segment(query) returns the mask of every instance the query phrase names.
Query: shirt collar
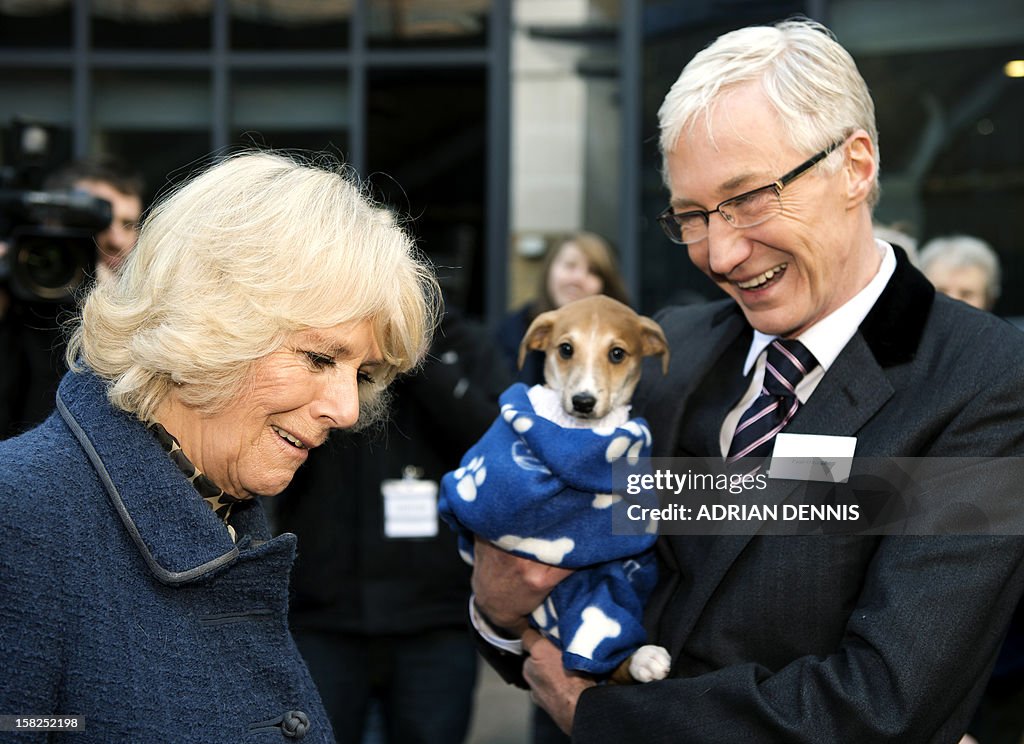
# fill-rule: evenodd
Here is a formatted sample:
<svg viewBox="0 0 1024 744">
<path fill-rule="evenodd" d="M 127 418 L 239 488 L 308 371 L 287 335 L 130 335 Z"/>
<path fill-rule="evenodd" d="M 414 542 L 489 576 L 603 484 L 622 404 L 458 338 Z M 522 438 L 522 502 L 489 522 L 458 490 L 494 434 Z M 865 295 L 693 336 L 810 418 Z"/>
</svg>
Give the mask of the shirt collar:
<svg viewBox="0 0 1024 744">
<path fill-rule="evenodd" d="M 895 252 L 889 243 L 876 238 L 876 246 L 882 258 L 879 268 L 872 280 L 850 300 L 801 334 L 798 338 L 815 357 L 823 371 L 827 371 L 853 336 L 882 293 L 892 276 L 896 266 Z M 761 354 L 776 337 L 764 334 L 754 328 L 753 336 L 743 368 L 744 375 L 748 375 Z"/>
</svg>

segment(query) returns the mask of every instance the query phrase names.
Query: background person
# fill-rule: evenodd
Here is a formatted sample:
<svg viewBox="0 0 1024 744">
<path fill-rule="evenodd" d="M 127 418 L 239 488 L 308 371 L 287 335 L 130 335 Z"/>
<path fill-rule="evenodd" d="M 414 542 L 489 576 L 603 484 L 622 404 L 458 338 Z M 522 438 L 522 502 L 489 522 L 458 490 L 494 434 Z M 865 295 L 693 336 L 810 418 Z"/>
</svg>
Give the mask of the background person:
<svg viewBox="0 0 1024 744">
<path fill-rule="evenodd" d="M 506 316 L 497 329 L 498 344 L 506 358 L 509 371 L 517 380 L 530 386 L 543 383 L 543 354 L 535 351 L 528 354 L 520 371 L 518 367 L 519 345 L 531 322 L 542 313 L 562 306 L 574 300 L 598 294 L 604 294 L 629 305 L 628 295 L 611 246 L 605 239 L 595 233 L 578 232 L 558 243 L 547 255 L 541 274 L 537 297 Z"/>
<path fill-rule="evenodd" d="M 939 292 L 979 309 L 991 311 L 1001 294 L 1001 273 L 999 257 L 988 243 L 978 238 L 965 235 L 951 235 L 932 239 L 923 246 L 920 255 L 920 269 Z"/>
<path fill-rule="evenodd" d="M 738 451 L 767 458 L 776 432 L 852 437 L 857 457 L 1018 457 L 1024 450 L 1024 381 L 1005 372 L 1024 363 L 1024 341 L 1016 328 L 937 294 L 903 254 L 872 235 L 871 212 L 877 197 L 878 151 L 873 102 L 850 56 L 819 23 L 797 20 L 728 32 L 693 58 L 669 92 L 660 110 L 661 144 L 670 207 L 659 218 L 667 233 L 729 298 L 665 311 L 657 317 L 675 353 L 666 378 L 649 367 L 638 390 L 634 409 L 651 423 L 655 456 L 734 458 Z M 532 695 L 577 742 L 743 741 L 748 742 L 956 742 L 965 731 L 1024 585 L 1024 539 L 1018 536 L 711 535 L 661 538 L 659 586 L 647 608 L 651 642 L 667 646 L 673 658 L 671 679 L 642 685 L 610 686 L 565 673 L 555 646 L 526 630 L 520 662 Z M 475 605 L 492 627 L 515 628 L 561 577 L 561 573 L 503 553 L 479 542 L 474 570 Z M 507 672 L 515 671 L 515 646 L 495 637 L 494 662 Z M 776 481 L 771 490 L 780 500 L 790 491 Z"/>
<path fill-rule="evenodd" d="M 69 736 L 77 742 L 241 741 L 262 734 L 333 742 L 329 720 L 287 627 L 288 578 L 296 548 L 294 535 L 271 537 L 257 496 L 277 495 L 331 430 L 365 424 L 382 408 L 381 392 L 395 375 L 412 367 L 424 354 L 433 325 L 437 298 L 435 279 L 392 214 L 369 203 L 344 173 L 266 152 L 229 158 L 182 186 L 154 209 L 120 278 L 97 285 L 85 301 L 68 353 L 73 369 L 60 384 L 56 412 L 38 428 L 0 444 L 0 583 L 4 588 L 0 628 L 6 662 L 0 681 L 0 711 L 85 715 L 86 731 Z"/>
<path fill-rule="evenodd" d="M 97 249 L 97 279 L 103 281 L 120 270 L 125 259 L 136 243 L 142 214 L 145 184 L 141 176 L 127 167 L 123 162 L 112 156 L 106 155 L 82 159 L 69 164 L 49 177 L 44 184 L 46 189 L 58 191 L 71 190 L 83 191 L 110 203 L 112 216 L 110 225 L 95 235 Z"/>
<path fill-rule="evenodd" d="M 918 254 L 918 240 L 911 235 L 909 225 L 899 222 L 888 224 L 882 224 L 875 221 L 873 229 L 874 236 L 896 247 L 903 249 L 912 265 L 919 267 Z"/>
<path fill-rule="evenodd" d="M 60 325 L 74 310 L 71 302 L 61 303 L 13 301 L 7 290 L 0 285 L 0 355 L 5 359 L 0 368 L 0 440 L 39 424 L 52 412 L 58 383 L 67 371 L 65 360 L 65 337 Z M 142 178 L 113 157 L 103 156 L 75 161 L 49 176 L 43 185 L 47 191 L 80 190 L 107 201 L 111 204 L 112 219 L 110 224 L 94 236 L 96 244 L 96 280 L 108 280 L 119 270 L 136 241 L 142 211 L 144 184 Z M 6 248 L 0 243 L 0 261 Z"/>
</svg>

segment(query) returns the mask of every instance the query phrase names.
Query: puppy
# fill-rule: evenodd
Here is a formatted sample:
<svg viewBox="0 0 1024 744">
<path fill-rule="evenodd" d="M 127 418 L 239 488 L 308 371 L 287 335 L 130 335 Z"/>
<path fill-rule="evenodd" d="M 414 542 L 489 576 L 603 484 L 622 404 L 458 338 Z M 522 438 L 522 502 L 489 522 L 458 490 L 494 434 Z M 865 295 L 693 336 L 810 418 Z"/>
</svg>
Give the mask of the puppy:
<svg viewBox="0 0 1024 744">
<path fill-rule="evenodd" d="M 572 302 L 558 309 L 543 313 L 532 322 L 520 344 L 518 362 L 521 369 L 529 350 L 539 350 L 545 353 L 545 389 L 534 387 L 528 394 L 536 412 L 563 427 L 584 428 L 619 426 L 629 420 L 629 403 L 640 377 L 643 357 L 661 356 L 662 374 L 667 374 L 670 356 L 666 338 L 660 326 L 650 318 L 638 314 L 627 306 L 604 295 L 597 295 Z M 611 681 L 621 684 L 663 679 L 669 671 L 670 658 L 666 648 L 645 644 L 619 665 L 611 675 Z"/>
<path fill-rule="evenodd" d="M 518 363 L 521 369 L 529 350 L 539 350 L 545 353 L 544 376 L 547 387 L 557 392 L 561 408 L 568 417 L 556 422 L 562 425 L 581 427 L 592 426 L 614 412 L 621 416 L 630 401 L 640 377 L 642 360 L 647 356 L 661 356 L 663 374 L 668 374 L 669 352 L 663 331 L 654 320 L 640 315 L 624 304 L 604 295 L 596 295 L 572 302 L 558 309 L 542 313 L 530 325 L 520 345 Z"/>
</svg>

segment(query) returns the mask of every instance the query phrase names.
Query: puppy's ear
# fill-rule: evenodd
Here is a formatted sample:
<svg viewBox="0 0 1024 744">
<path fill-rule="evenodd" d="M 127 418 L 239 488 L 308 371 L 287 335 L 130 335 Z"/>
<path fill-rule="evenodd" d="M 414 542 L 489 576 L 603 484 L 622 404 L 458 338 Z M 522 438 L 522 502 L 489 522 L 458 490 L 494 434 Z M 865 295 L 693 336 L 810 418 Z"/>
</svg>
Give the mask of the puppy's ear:
<svg viewBox="0 0 1024 744">
<path fill-rule="evenodd" d="M 670 354 L 666 338 L 660 325 L 649 317 L 641 316 L 640 320 L 642 332 L 644 356 L 661 356 L 663 375 L 667 374 L 669 368 Z"/>
<path fill-rule="evenodd" d="M 537 316 L 530 325 L 520 344 L 518 356 L 518 368 L 522 369 L 528 350 L 545 350 L 555 319 L 555 311 L 548 311 Z"/>
</svg>

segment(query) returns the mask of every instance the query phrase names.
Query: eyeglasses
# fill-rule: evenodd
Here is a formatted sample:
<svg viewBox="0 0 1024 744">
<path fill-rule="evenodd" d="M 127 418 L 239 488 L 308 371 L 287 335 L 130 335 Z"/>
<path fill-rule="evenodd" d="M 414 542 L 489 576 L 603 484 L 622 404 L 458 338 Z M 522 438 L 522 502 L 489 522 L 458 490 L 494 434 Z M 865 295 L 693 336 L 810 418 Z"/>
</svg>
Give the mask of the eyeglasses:
<svg viewBox="0 0 1024 744">
<path fill-rule="evenodd" d="M 656 217 L 670 241 L 683 245 L 695 243 L 708 238 L 710 214 L 719 213 L 728 224 L 737 229 L 754 227 L 767 221 L 782 212 L 781 192 L 783 188 L 821 161 L 845 142 L 845 138 L 836 142 L 807 160 L 769 185 L 749 191 L 722 202 L 712 211 L 694 210 L 676 214 L 670 206 Z"/>
</svg>

